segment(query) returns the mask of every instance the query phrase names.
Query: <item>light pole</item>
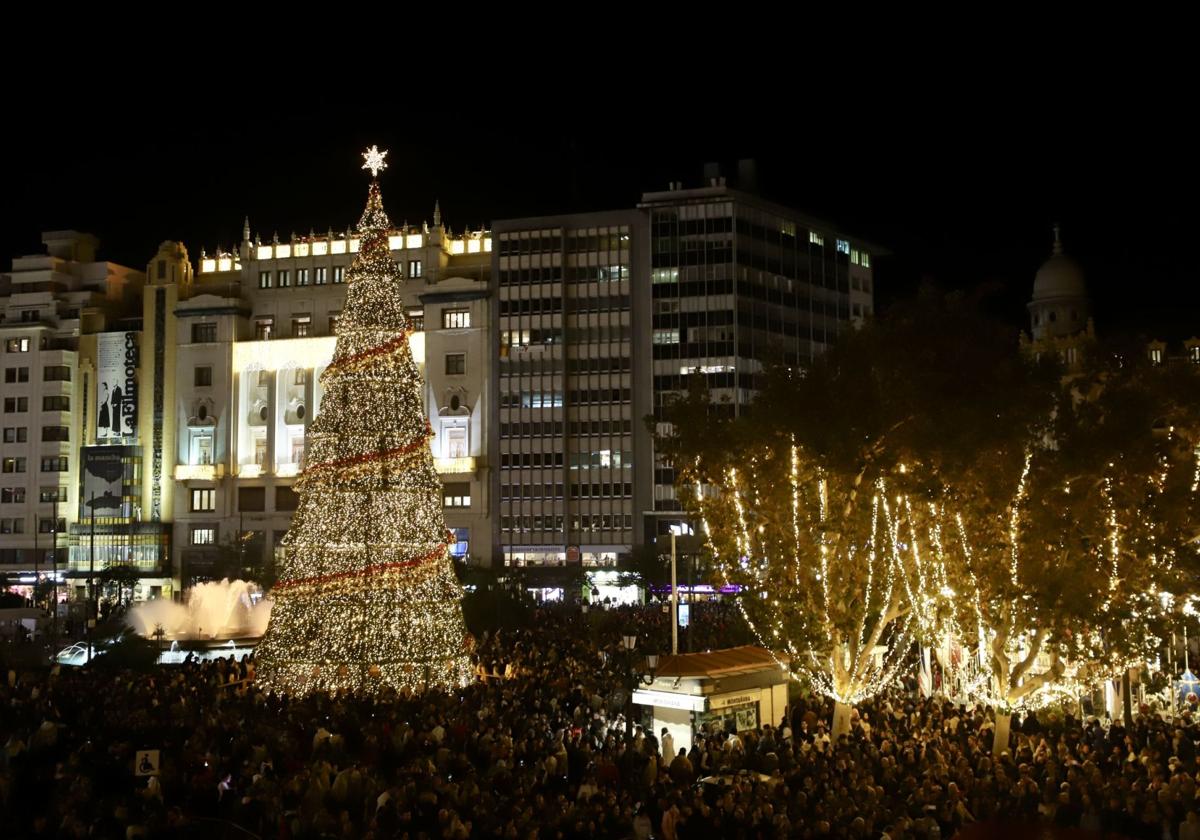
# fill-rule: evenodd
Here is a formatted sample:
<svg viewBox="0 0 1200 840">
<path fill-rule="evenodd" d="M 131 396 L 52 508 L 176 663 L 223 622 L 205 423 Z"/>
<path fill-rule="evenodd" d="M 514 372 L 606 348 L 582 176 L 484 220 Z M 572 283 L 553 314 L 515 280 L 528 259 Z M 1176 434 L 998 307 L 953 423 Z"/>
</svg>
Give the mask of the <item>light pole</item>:
<svg viewBox="0 0 1200 840">
<path fill-rule="evenodd" d="M 637 636 L 633 634 L 624 634 L 622 638 L 622 647 L 625 652 L 625 664 L 628 676 L 628 698 L 626 718 L 626 734 L 628 739 L 632 734 L 633 694 L 640 684 L 651 685 L 654 681 L 659 658 L 657 654 L 650 654 L 645 658 L 649 674 L 642 674 L 635 666 L 634 652 L 637 642 Z"/>
</svg>

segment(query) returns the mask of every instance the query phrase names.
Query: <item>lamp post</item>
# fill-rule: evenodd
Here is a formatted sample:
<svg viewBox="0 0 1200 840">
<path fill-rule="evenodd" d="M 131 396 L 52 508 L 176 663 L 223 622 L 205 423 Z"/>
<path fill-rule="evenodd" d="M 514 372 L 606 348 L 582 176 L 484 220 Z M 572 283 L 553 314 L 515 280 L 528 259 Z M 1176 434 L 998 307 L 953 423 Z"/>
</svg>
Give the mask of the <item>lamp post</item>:
<svg viewBox="0 0 1200 840">
<path fill-rule="evenodd" d="M 649 654 L 646 658 L 646 663 L 649 674 L 642 674 L 636 666 L 636 660 L 634 654 L 637 642 L 637 636 L 633 634 L 622 635 L 622 647 L 625 652 L 625 661 L 628 677 L 628 698 L 626 718 L 626 737 L 632 736 L 633 694 L 640 684 L 650 686 L 654 681 L 659 658 L 657 654 Z"/>
</svg>

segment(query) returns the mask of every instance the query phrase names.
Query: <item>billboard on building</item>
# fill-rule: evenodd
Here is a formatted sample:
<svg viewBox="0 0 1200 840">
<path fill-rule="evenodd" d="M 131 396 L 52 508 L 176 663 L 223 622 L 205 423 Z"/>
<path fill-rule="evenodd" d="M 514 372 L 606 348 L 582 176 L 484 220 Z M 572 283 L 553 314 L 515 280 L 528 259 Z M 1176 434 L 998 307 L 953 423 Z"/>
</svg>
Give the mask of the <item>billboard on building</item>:
<svg viewBox="0 0 1200 840">
<path fill-rule="evenodd" d="M 137 433 L 139 332 L 119 332 L 115 333 L 102 333 L 97 336 L 96 385 L 96 439 L 98 443 L 135 440 Z"/>
<path fill-rule="evenodd" d="M 80 519 L 86 521 L 94 516 L 99 519 L 110 517 L 129 517 L 123 497 L 123 482 L 125 470 L 123 456 L 128 448 L 120 446 L 95 446 L 82 448 L 82 483 L 80 499 Z"/>
</svg>

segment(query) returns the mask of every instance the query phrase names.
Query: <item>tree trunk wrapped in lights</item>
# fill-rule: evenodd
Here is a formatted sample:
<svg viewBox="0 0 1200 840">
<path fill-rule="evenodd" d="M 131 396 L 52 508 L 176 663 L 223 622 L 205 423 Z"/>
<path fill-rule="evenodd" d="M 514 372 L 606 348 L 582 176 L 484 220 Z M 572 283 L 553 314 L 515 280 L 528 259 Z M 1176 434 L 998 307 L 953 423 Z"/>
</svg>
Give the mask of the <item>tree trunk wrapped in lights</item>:
<svg viewBox="0 0 1200 840">
<path fill-rule="evenodd" d="M 452 540 L 443 520 L 441 486 L 428 444 L 432 434 L 422 402 L 422 381 L 408 342 L 409 329 L 396 282 L 399 274 L 388 247 L 390 223 L 383 209 L 378 183 L 372 179 L 365 211 L 359 224 L 360 250 L 347 274 L 347 290 L 332 361 L 321 377 L 325 397 L 306 438 L 305 468 L 295 485 L 301 499 L 284 544 L 284 557 L 268 629 L 256 652 L 258 681 L 267 688 L 295 693 L 323 690 L 377 691 L 382 688 L 448 688 L 463 685 L 469 677 L 468 642 L 461 610 L 461 592 L 447 551 Z"/>
</svg>

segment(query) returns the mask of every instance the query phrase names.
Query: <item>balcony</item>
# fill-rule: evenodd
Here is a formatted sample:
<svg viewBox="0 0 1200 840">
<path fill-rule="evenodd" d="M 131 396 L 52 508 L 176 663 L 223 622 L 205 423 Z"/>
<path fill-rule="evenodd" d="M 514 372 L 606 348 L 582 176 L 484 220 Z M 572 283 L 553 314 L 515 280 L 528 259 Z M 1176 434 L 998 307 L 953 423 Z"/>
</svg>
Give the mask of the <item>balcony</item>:
<svg viewBox="0 0 1200 840">
<path fill-rule="evenodd" d="M 476 458 L 472 456 L 467 457 L 449 458 L 434 458 L 435 467 L 438 473 L 444 475 L 450 475 L 473 474 L 476 470 Z"/>
<path fill-rule="evenodd" d="M 212 481 L 222 478 L 225 473 L 225 465 L 221 464 L 189 465 L 176 465 L 174 475 L 177 481 L 197 480 Z"/>
</svg>

